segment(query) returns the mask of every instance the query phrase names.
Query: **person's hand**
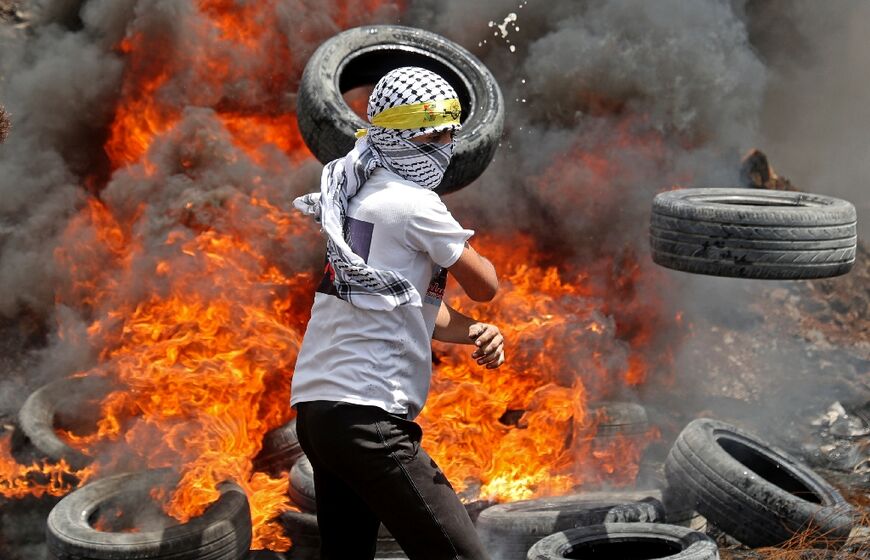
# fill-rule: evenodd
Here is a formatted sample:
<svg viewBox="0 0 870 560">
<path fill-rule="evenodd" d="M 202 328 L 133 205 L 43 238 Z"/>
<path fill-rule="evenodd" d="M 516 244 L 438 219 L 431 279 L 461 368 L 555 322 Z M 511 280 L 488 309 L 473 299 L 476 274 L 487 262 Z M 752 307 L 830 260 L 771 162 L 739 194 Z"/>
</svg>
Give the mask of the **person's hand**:
<svg viewBox="0 0 870 560">
<path fill-rule="evenodd" d="M 476 360 L 479 365 L 484 365 L 490 369 L 499 367 L 505 362 L 504 349 L 504 339 L 498 327 L 491 324 L 478 322 L 473 324 L 469 327 L 469 337 L 474 343 L 476 348 L 471 357 Z"/>
</svg>

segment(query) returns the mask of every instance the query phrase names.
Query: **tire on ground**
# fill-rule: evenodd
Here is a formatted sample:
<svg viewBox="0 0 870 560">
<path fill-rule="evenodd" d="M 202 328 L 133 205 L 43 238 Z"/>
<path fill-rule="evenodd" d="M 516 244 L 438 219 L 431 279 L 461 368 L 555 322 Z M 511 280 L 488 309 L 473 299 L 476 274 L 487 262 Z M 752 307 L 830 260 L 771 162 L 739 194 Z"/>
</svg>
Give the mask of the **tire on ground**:
<svg viewBox="0 0 870 560">
<path fill-rule="evenodd" d="M 46 541 L 49 550 L 57 560 L 123 560 L 131 558 L 142 560 L 160 559 L 183 560 L 238 560 L 247 557 L 251 542 L 251 515 L 246 495 L 240 487 L 231 483 L 220 484 L 221 497 L 201 515 L 183 524 L 171 524 L 167 527 L 143 530 L 139 532 L 119 532 L 99 530 L 90 524 L 102 506 L 110 510 L 117 503 L 136 505 L 148 500 L 149 490 L 167 480 L 167 470 L 157 470 L 116 475 L 87 484 L 64 497 L 50 512 L 46 525 Z"/>
<path fill-rule="evenodd" d="M 289 472 L 295 463 L 303 454 L 296 430 L 296 419 L 294 418 L 285 424 L 266 433 L 264 437 L 261 450 L 253 460 L 253 465 L 256 470 L 269 473 L 276 476 L 283 472 Z"/>
<path fill-rule="evenodd" d="M 714 541 L 704 534 L 687 528 L 663 524 L 639 523 L 612 523 L 567 530 L 543 538 L 532 547 L 527 556 L 528 560 L 554 560 L 566 558 L 582 558 L 586 560 L 608 560 L 619 558 L 673 560 L 715 560 L 719 558 L 718 549 Z"/>
<path fill-rule="evenodd" d="M 493 556 L 507 560 L 523 560 L 533 544 L 545 536 L 568 529 L 600 524 L 607 522 L 662 522 L 666 513 L 660 501 L 661 493 L 658 489 L 645 491 L 620 491 L 583 493 L 566 496 L 519 501 L 496 505 L 484 510 L 476 520 L 476 527 L 485 547 Z"/>
<path fill-rule="evenodd" d="M 853 509 L 833 487 L 806 466 L 784 452 L 772 447 L 763 441 L 726 423 L 704 418 L 692 421 L 679 435 L 665 462 L 665 472 L 669 485 L 667 491 L 693 503 L 696 510 L 720 529 L 750 547 L 776 546 L 801 533 L 803 541 L 817 547 L 835 547 L 845 543 L 853 524 Z"/>
<path fill-rule="evenodd" d="M 290 475 L 289 496 L 293 503 L 303 512 L 312 513 L 316 512 L 316 506 L 315 491 L 312 466 L 307 456 L 303 455 L 295 462 L 290 471 Z"/>
<path fill-rule="evenodd" d="M 395 25 L 376 25 L 346 30 L 324 42 L 310 58 L 303 73 L 297 99 L 297 115 L 300 133 L 312 153 L 323 163 L 344 156 L 353 148 L 356 130 L 369 124 L 355 114 L 342 97 L 343 93 L 363 85 L 374 85 L 384 74 L 398 67 L 412 65 L 432 70 L 446 79 L 456 89 L 462 108 L 462 128 L 457 135 L 456 150 L 442 182 L 435 190 L 442 195 L 464 187 L 480 176 L 494 156 L 503 129 L 504 102 L 498 85 L 489 71 L 475 56 L 459 45 L 439 35 L 419 29 Z"/>
<path fill-rule="evenodd" d="M 291 553 L 293 558 L 318 558 L 320 553 L 320 539 L 316 516 L 312 513 L 292 511 L 284 511 L 278 518 L 286 536 L 290 538 L 292 545 Z"/>
<path fill-rule="evenodd" d="M 91 458 L 63 442 L 58 436 L 55 430 L 55 421 L 62 402 L 65 409 L 75 408 L 89 397 L 106 394 L 111 382 L 102 377 L 75 377 L 57 380 L 47 384 L 33 392 L 26 400 L 18 413 L 19 423 L 22 431 L 35 448 L 48 458 L 55 461 L 64 460 L 75 469 L 80 469 L 91 462 Z"/>
<path fill-rule="evenodd" d="M 645 434 L 649 428 L 648 417 L 646 411 L 642 405 L 636 403 L 615 401 L 604 401 L 600 402 L 589 403 L 589 412 L 599 417 L 596 429 L 595 437 L 624 436 Z"/>
<path fill-rule="evenodd" d="M 857 244 L 855 208 L 850 202 L 827 196 L 789 191 L 763 191 L 735 188 L 694 188 L 659 193 L 653 201 L 650 228 L 650 243 L 654 262 L 666 267 L 687 272 L 723 276 L 766 279 L 796 279 L 830 277 L 847 273 L 854 264 Z"/>
</svg>

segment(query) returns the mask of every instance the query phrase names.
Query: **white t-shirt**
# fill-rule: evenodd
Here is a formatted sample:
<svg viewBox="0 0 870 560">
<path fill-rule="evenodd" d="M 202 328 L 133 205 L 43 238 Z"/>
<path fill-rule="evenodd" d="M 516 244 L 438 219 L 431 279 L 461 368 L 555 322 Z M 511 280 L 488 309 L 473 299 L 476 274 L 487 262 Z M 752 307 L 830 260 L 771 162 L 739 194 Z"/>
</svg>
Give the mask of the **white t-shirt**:
<svg viewBox="0 0 870 560">
<path fill-rule="evenodd" d="M 315 295 L 311 316 L 298 356 L 291 386 L 291 405 L 306 401 L 323 400 L 377 406 L 388 412 L 415 418 L 424 405 L 429 389 L 431 373 L 431 339 L 447 276 L 447 269 L 461 257 L 465 242 L 475 232 L 461 228 L 435 192 L 420 187 L 382 168 L 377 168 L 348 206 L 345 234 L 352 249 L 374 268 L 393 270 L 403 275 L 419 292 L 423 301 L 422 308 L 404 305 L 390 311 L 376 311 L 360 309 L 339 298 L 330 279 L 328 266 Z"/>
</svg>

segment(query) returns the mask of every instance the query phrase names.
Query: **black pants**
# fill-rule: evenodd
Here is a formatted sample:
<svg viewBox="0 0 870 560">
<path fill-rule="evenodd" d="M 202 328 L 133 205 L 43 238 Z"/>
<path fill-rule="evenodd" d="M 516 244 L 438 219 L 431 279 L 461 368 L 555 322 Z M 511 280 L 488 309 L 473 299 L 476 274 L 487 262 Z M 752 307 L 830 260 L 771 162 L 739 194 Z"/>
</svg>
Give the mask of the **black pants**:
<svg viewBox="0 0 870 560">
<path fill-rule="evenodd" d="M 298 403 L 297 431 L 300 443 L 313 466 L 319 530 L 321 535 L 321 557 L 325 560 L 373 559 L 375 552 L 379 522 L 383 523 L 411 560 L 481 560 L 487 558 L 468 514 L 443 473 L 420 445 L 422 431 L 418 424 L 390 414 L 377 407 L 322 401 Z"/>
</svg>

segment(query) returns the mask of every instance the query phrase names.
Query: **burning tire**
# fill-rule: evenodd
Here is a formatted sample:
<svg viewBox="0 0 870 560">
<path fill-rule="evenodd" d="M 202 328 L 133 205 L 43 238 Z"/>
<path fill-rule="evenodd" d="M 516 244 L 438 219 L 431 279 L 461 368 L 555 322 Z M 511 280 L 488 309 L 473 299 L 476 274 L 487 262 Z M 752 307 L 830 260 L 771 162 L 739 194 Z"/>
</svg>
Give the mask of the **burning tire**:
<svg viewBox="0 0 870 560">
<path fill-rule="evenodd" d="M 96 377 L 77 377 L 54 381 L 33 392 L 25 402 L 19 412 L 19 422 L 23 432 L 34 446 L 48 458 L 57 461 L 64 460 L 74 468 L 79 469 L 90 463 L 91 458 L 63 442 L 58 436 L 55 430 L 55 420 L 63 402 L 63 409 L 84 408 L 79 405 L 90 397 L 105 394 L 110 385 L 107 379 Z"/>
<path fill-rule="evenodd" d="M 253 461 L 253 465 L 256 470 L 266 472 L 277 476 L 282 472 L 289 472 L 298 459 L 304 455 L 299 442 L 296 430 L 296 419 L 294 418 L 287 423 L 265 434 L 261 450 Z"/>
<path fill-rule="evenodd" d="M 92 525 L 103 509 L 113 518 L 119 506 L 137 506 L 149 502 L 148 493 L 152 488 L 161 484 L 166 479 L 166 471 L 148 471 L 112 476 L 86 485 L 64 497 L 50 512 L 46 526 L 46 540 L 49 550 L 57 560 L 120 560 L 129 558 L 179 560 L 238 560 L 247 557 L 251 542 L 251 521 L 249 505 L 244 491 L 235 484 L 225 483 L 221 486 L 221 497 L 201 515 L 183 524 L 174 524 L 164 528 L 153 526 L 137 532 L 131 532 L 128 526 L 117 532 L 99 530 Z M 133 521 L 139 520 L 134 514 Z"/>
<path fill-rule="evenodd" d="M 542 539 L 532 547 L 527 556 L 528 560 L 554 560 L 568 558 L 582 558 L 586 560 L 609 560 L 617 558 L 675 560 L 714 560 L 719 558 L 718 549 L 714 541 L 702 533 L 687 528 L 670 525 L 642 523 L 613 523 L 568 530 L 551 535 Z"/>
<path fill-rule="evenodd" d="M 300 132 L 309 149 L 323 164 L 345 155 L 353 148 L 355 131 L 368 125 L 346 104 L 342 94 L 357 87 L 372 84 L 389 71 L 398 67 L 409 65 L 424 67 L 444 77 L 457 91 L 463 110 L 461 122 L 463 127 L 457 136 L 456 150 L 442 182 L 435 190 L 442 195 L 460 189 L 479 177 L 494 156 L 503 127 L 504 105 L 500 89 L 490 72 L 476 57 L 460 46 L 436 34 L 418 29 L 393 25 L 378 25 L 351 29 L 337 35 L 322 44 L 308 61 L 301 80 L 297 101 L 297 115 Z"/>
<path fill-rule="evenodd" d="M 611 522 L 662 522 L 666 513 L 660 501 L 660 492 L 656 490 L 646 491 L 597 492 L 542 499 L 527 500 L 495 505 L 484 510 L 477 519 L 476 527 L 486 548 L 495 556 L 507 560 L 523 560 L 532 545 L 545 536 L 564 530 Z"/>
<path fill-rule="evenodd" d="M 781 544 L 800 532 L 814 546 L 837 546 L 845 542 L 853 525 L 852 508 L 834 488 L 807 467 L 785 453 L 775 449 L 762 441 L 725 423 L 709 419 L 699 419 L 690 423 L 678 437 L 665 462 L 665 473 L 669 483 L 668 492 L 683 493 L 704 517 L 730 535 L 750 547 L 771 546 Z"/>
<path fill-rule="evenodd" d="M 648 418 L 645 408 L 639 404 L 627 402 L 610 401 L 606 402 L 590 403 L 589 408 L 591 413 L 601 417 L 596 427 L 595 438 L 601 437 L 624 436 L 645 434 L 649 428 Z"/>
<path fill-rule="evenodd" d="M 285 533 L 292 542 L 292 556 L 300 558 L 319 558 L 320 540 L 316 515 L 306 512 L 286 511 L 280 514 L 279 519 Z"/>
<path fill-rule="evenodd" d="M 653 201 L 650 231 L 650 241 L 653 260 L 662 266 L 688 272 L 721 276 L 768 279 L 795 279 L 830 277 L 847 273 L 854 265 L 856 250 L 856 210 L 850 202 L 826 196 L 789 191 L 758 191 L 734 188 L 705 188 L 676 190 L 658 194 Z"/>
</svg>

